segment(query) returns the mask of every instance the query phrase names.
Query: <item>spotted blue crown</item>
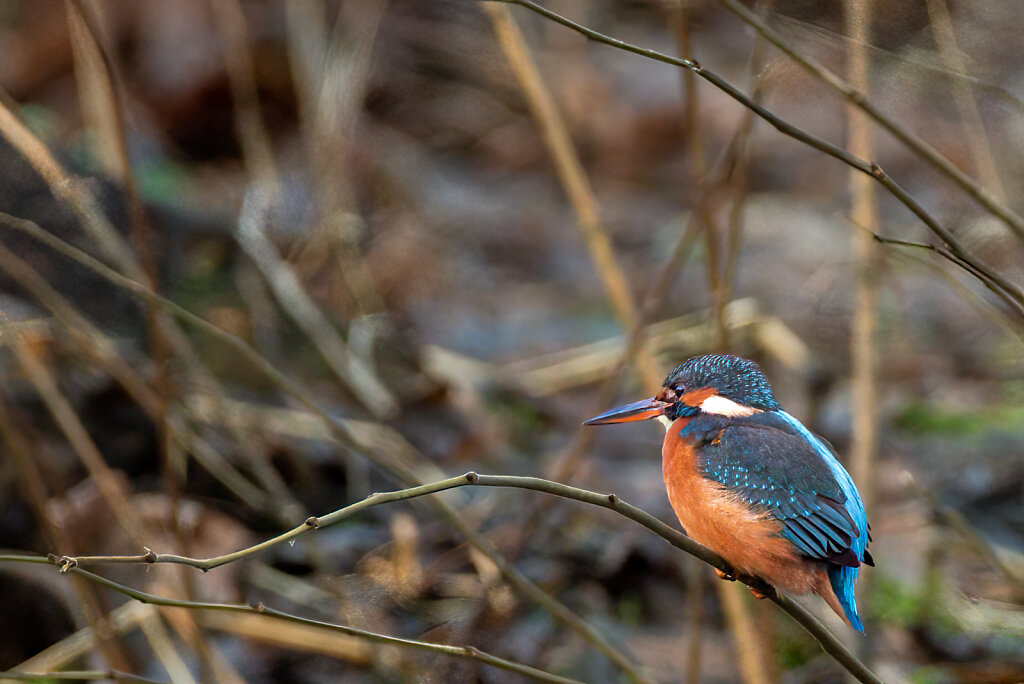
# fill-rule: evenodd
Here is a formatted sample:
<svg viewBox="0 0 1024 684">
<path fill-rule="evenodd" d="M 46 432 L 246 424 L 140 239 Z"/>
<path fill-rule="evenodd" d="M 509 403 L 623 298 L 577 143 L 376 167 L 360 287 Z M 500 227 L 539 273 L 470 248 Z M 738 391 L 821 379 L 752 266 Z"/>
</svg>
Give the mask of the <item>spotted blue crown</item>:
<svg viewBox="0 0 1024 684">
<path fill-rule="evenodd" d="M 674 369 L 664 381 L 664 386 L 680 391 L 690 391 L 709 387 L 715 389 L 719 395 L 738 403 L 757 409 L 767 411 L 776 411 L 782 409 L 774 397 L 770 384 L 758 364 L 750 360 L 730 355 L 704 355 L 691 358 Z"/>
</svg>

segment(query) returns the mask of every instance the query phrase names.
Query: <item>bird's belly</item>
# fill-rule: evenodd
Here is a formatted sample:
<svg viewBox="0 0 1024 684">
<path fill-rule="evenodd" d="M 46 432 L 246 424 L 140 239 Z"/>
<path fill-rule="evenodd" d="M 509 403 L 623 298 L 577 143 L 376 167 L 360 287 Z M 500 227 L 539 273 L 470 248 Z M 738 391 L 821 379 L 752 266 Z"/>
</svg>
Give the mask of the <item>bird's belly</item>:
<svg viewBox="0 0 1024 684">
<path fill-rule="evenodd" d="M 792 543 L 780 536 L 781 523 L 750 507 L 719 483 L 705 478 L 697 471 L 695 455 L 690 448 L 676 448 L 673 453 L 663 452 L 663 473 L 670 502 L 688 536 L 720 555 L 740 573 L 757 576 L 790 593 L 803 594 L 813 590 L 820 581 L 821 569 L 818 564 L 799 555 Z"/>
</svg>

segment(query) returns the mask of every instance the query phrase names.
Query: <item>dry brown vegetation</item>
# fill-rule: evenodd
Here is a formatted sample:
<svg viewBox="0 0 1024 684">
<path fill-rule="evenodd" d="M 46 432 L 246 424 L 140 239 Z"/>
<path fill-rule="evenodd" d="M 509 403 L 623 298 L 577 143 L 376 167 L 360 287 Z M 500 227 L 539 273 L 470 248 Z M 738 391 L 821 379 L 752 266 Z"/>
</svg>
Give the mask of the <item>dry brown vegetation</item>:
<svg viewBox="0 0 1024 684">
<path fill-rule="evenodd" d="M 1024 238 L 1020 41 L 1024 20 L 1014 0 L 871 3 L 869 16 L 838 2 L 478 2 L 462 1 L 17 0 L 0 5 L 0 612 L 0 672 L 179 682 L 503 682 L 507 681 L 840 682 L 848 647 L 883 681 L 1016 682 L 1024 678 Z M 772 379 L 781 402 L 850 458 L 869 505 L 877 564 L 862 587 L 868 637 L 854 636 L 818 602 L 758 602 L 677 548 L 688 541 L 628 508 L 625 501 L 676 527 L 661 481 L 659 431 L 648 425 L 587 432 L 578 423 L 619 401 L 648 394 L 676 362 L 712 350 L 756 357 Z M 369 497 L 469 472 L 550 479 L 602 495 L 518 479 L 460 478 L 444 495 Z M 837 634 L 827 653 L 785 612 Z"/>
</svg>

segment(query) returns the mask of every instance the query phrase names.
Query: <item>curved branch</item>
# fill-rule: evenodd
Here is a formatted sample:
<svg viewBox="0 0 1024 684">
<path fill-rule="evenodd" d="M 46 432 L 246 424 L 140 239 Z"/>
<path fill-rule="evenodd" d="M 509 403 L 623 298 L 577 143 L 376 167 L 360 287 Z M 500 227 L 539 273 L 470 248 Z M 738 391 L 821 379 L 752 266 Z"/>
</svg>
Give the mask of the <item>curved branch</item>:
<svg viewBox="0 0 1024 684">
<path fill-rule="evenodd" d="M 990 291 L 998 294 L 998 283 L 993 282 L 985 272 L 979 270 L 976 264 L 945 248 L 930 244 L 884 237 L 865 228 L 876 242 L 880 244 L 913 248 L 929 251 L 943 258 L 972 276 Z M 1001 312 L 1004 317 L 1017 325 L 1016 334 L 1020 334 L 1021 323 L 1024 318 L 1024 310 L 1017 307 L 1011 307 L 1010 314 L 1016 314 L 1016 317 L 1010 315 L 1005 312 Z"/>
<path fill-rule="evenodd" d="M 143 283 L 122 274 L 64 240 L 44 230 L 33 222 L 0 212 L 0 222 L 24 233 L 91 270 L 116 286 L 126 290 L 229 346 L 273 383 L 295 398 L 322 420 L 334 438 L 340 443 L 358 450 L 402 484 L 422 482 L 421 478 L 409 464 L 389 454 L 360 449 L 358 438 L 345 422 L 327 413 L 312 396 L 242 339 L 214 325 L 154 291 Z M 506 560 L 494 546 L 445 501 L 431 501 L 438 512 L 450 522 L 467 541 L 494 562 L 505 578 L 514 588 L 578 634 L 619 668 L 628 679 L 636 684 L 646 684 L 650 681 L 639 672 L 635 664 L 607 638 L 563 604 L 555 599 Z"/>
<path fill-rule="evenodd" d="M 826 154 L 875 179 L 927 226 L 949 250 L 984 274 L 992 285 L 991 290 L 1019 314 L 1024 315 L 1024 291 L 1017 285 L 970 255 L 949 230 L 945 228 L 875 162 L 862 159 L 829 142 L 810 134 L 780 117 L 752 100 L 724 79 L 694 60 L 676 57 L 632 44 L 598 32 L 551 11 L 529 0 L 499 0 L 521 6 L 579 33 L 592 40 L 657 61 L 690 70 L 747 108 L 782 133 Z"/>
<path fill-rule="evenodd" d="M 98 671 L 78 671 L 32 672 L 13 670 L 0 671 L 0 680 L 31 681 L 47 682 L 60 681 L 92 681 L 135 682 L 149 684 L 164 684 L 161 680 L 152 679 L 115 670 Z"/>
<path fill-rule="evenodd" d="M 0 555 L 0 561 L 56 564 L 62 573 L 72 573 L 143 603 L 159 606 L 184 608 L 194 610 L 210 610 L 226 612 L 258 614 L 310 626 L 318 627 L 378 643 L 406 647 L 450 656 L 472 659 L 502 669 L 518 673 L 536 680 L 561 684 L 583 684 L 578 680 L 559 676 L 522 663 L 504 659 L 470 646 L 458 646 L 421 641 L 391 636 L 347 626 L 306 618 L 267 607 L 260 602 L 257 606 L 182 600 L 159 596 L 135 589 L 77 567 L 66 558 L 13 555 Z"/>
<path fill-rule="evenodd" d="M 58 565 L 62 571 L 79 571 L 83 564 L 128 563 L 140 564 L 165 563 L 185 564 L 206 571 L 288 541 L 300 535 L 338 522 L 358 512 L 381 504 L 413 498 L 465 486 L 505 487 L 537 491 L 609 509 L 647 528 L 673 545 L 764 594 L 777 604 L 819 642 L 823 649 L 858 680 L 870 684 L 880 684 L 881 680 L 862 663 L 819 621 L 800 605 L 776 592 L 774 588 L 759 578 L 738 575 L 725 560 L 715 553 L 641 509 L 620 499 L 616 494 L 602 494 L 539 478 L 522 476 L 485 475 L 469 472 L 464 475 L 401 490 L 375 494 L 323 516 L 309 518 L 304 523 L 281 535 L 229 554 L 203 559 L 151 552 L 137 556 L 108 556 L 50 557 L 50 561 Z"/>
<path fill-rule="evenodd" d="M 831 88 L 866 114 L 933 167 L 959 186 L 978 203 L 1009 226 L 1018 237 L 1024 238 L 1024 218 L 1004 205 L 993 195 L 954 165 L 951 161 L 918 136 L 898 124 L 879 110 L 860 92 L 849 83 L 809 56 L 801 54 L 759 16 L 735 0 L 718 0 L 720 4 L 753 28 L 763 37 L 785 53 L 806 71 Z"/>
</svg>

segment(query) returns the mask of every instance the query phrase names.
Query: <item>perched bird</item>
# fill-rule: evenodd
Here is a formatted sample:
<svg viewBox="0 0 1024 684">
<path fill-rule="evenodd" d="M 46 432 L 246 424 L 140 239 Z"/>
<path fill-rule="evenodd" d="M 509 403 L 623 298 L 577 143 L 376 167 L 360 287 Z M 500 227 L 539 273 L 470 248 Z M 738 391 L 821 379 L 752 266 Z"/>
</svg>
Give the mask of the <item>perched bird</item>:
<svg viewBox="0 0 1024 684">
<path fill-rule="evenodd" d="M 787 594 L 817 593 L 853 629 L 864 632 L 855 601 L 854 588 L 860 565 L 875 565 L 867 548 L 870 536 L 863 502 L 848 472 L 842 467 L 831 447 L 783 410 L 774 397 L 766 376 L 755 362 L 730 355 L 708 355 L 691 358 L 671 372 L 655 397 L 612 409 L 585 422 L 588 426 L 658 418 L 668 429 L 663 446 L 663 475 L 670 502 L 688 536 L 721 555 L 737 572 L 761 578 Z"/>
</svg>

